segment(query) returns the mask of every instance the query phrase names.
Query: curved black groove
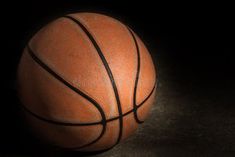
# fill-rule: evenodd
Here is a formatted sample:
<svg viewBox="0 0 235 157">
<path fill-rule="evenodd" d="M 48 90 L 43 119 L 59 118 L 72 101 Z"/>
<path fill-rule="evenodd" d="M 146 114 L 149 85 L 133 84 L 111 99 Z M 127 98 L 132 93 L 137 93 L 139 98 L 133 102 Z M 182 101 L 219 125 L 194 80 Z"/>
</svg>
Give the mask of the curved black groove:
<svg viewBox="0 0 235 157">
<path fill-rule="evenodd" d="M 149 95 L 138 105 L 136 105 L 137 107 L 137 109 L 141 107 L 150 97 L 153 93 L 156 86 L 154 84 L 154 86 Z M 131 113 L 134 112 L 134 108 L 131 110 L 130 110 L 122 115 L 123 117 L 126 116 Z M 112 117 L 114 118 L 107 119 L 107 123 L 108 122 L 118 119 L 118 117 Z"/>
<path fill-rule="evenodd" d="M 101 121 L 97 122 L 85 123 L 79 123 L 63 122 L 54 120 L 48 119 L 38 115 L 31 111 L 23 105 L 20 106 L 27 112 L 38 119 L 44 121 L 48 123 L 51 123 L 56 125 L 71 126 L 87 126 L 101 124 L 103 123 Z M 107 120 L 106 121 L 107 123 Z"/>
<path fill-rule="evenodd" d="M 110 79 L 114 92 L 117 103 L 119 115 L 119 133 L 118 138 L 116 144 L 119 143 L 120 140 L 122 136 L 123 122 L 122 111 L 121 104 L 117 88 L 112 72 L 107 62 L 107 61 L 104 56 L 103 53 L 95 40 L 91 34 L 85 26 L 78 20 L 70 16 L 64 16 L 64 18 L 67 18 L 71 20 L 77 24 L 86 34 L 94 46 L 98 53 L 98 54 L 102 61 Z"/>
<path fill-rule="evenodd" d="M 22 104 L 22 108 L 27 112 L 33 116 L 39 119 L 48 123 L 51 123 L 56 125 L 71 126 L 84 126 L 97 125 L 102 124 L 102 121 L 86 123 L 80 123 L 64 122 L 58 121 L 45 118 L 38 115 L 31 111 L 23 105 Z M 149 98 L 152 94 L 154 90 L 157 87 L 155 86 L 154 86 L 149 95 L 138 105 L 137 104 L 137 108 L 141 107 Z M 120 118 L 121 117 L 117 116 L 109 119 L 106 119 L 106 123 L 116 120 Z M 132 109 L 128 111 L 121 116 L 124 117 L 130 114 L 135 110 L 133 109 Z"/>
<path fill-rule="evenodd" d="M 145 122 L 143 121 L 138 118 L 137 111 L 138 108 L 136 102 L 136 96 L 138 83 L 140 70 L 140 56 L 139 47 L 137 42 L 135 36 L 132 31 L 128 28 L 129 31 L 134 41 L 137 53 L 137 69 L 135 83 L 133 95 L 133 107 L 134 117 L 137 123 L 141 123 Z"/>
<path fill-rule="evenodd" d="M 73 86 L 68 82 L 61 77 L 55 72 L 51 69 L 37 57 L 29 46 L 27 46 L 28 52 L 29 54 L 36 63 L 37 63 L 45 70 L 69 88 L 86 99 L 90 102 L 97 108 L 101 115 L 102 119 L 101 123 L 103 126 L 103 128 L 100 135 L 93 141 L 83 146 L 79 147 L 80 148 L 90 145 L 96 142 L 102 137 L 105 132 L 106 128 L 106 117 L 104 112 L 100 106 L 95 100 L 84 93 L 78 89 Z M 34 116 L 40 119 L 45 121 L 52 122 L 52 121 L 42 118 L 31 112 Z M 78 125 L 92 125 L 93 124 L 85 123 L 83 123 L 81 124 Z M 72 125 L 74 124 L 68 123 L 63 123 L 63 125 Z M 53 121 L 53 123 L 57 123 L 61 124 L 61 122 L 57 122 Z M 24 108 L 26 109 L 25 106 Z M 77 125 L 79 124 L 75 124 Z"/>
</svg>

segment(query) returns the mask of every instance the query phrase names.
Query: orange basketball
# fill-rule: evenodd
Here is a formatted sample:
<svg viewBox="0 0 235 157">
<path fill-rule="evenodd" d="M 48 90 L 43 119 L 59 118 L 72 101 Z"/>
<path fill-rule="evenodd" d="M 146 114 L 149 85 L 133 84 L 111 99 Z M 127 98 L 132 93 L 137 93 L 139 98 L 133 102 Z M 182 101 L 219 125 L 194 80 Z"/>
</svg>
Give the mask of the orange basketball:
<svg viewBox="0 0 235 157">
<path fill-rule="evenodd" d="M 117 20 L 104 15 L 93 13 L 77 13 L 64 16 L 50 23 L 39 31 L 30 41 L 24 50 L 18 69 L 19 96 L 27 119 L 31 127 L 41 138 L 54 145 L 65 148 L 81 151 L 95 151 L 107 149 L 112 147 L 132 134 L 137 128 L 138 124 L 142 123 L 146 117 L 153 103 L 155 90 L 156 78 L 155 69 L 150 54 L 138 36 L 128 27 Z"/>
</svg>

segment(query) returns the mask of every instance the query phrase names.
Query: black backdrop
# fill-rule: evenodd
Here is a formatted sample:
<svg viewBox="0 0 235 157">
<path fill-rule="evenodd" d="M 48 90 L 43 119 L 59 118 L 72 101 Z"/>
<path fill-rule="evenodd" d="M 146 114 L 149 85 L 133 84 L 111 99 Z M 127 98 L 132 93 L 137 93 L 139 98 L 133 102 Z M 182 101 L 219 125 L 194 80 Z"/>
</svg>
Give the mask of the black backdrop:
<svg viewBox="0 0 235 157">
<path fill-rule="evenodd" d="M 233 11 L 230 4 L 200 3 L 169 3 L 146 1 L 105 1 L 98 0 L 96 1 L 50 1 L 14 2 L 14 1 L 1 4 L 1 72 L 1 89 L 2 93 L 0 115 L 1 120 L 0 139 L 0 153 L 18 154 L 28 152 L 28 148 L 34 150 L 35 141 L 24 131 L 18 113 L 19 110 L 16 96 L 15 75 L 18 62 L 23 48 L 34 33 L 41 27 L 53 19 L 62 15 L 78 11 L 92 11 L 104 13 L 115 17 L 128 25 L 143 39 L 150 51 L 159 69 L 161 69 L 161 60 L 171 68 L 176 78 L 181 80 L 180 88 L 193 88 L 191 95 L 198 94 L 204 95 L 200 99 L 213 99 L 216 97 L 220 103 L 210 104 L 213 105 L 222 105 L 222 112 L 235 111 L 234 102 L 234 59 L 233 36 L 232 31 L 234 28 L 233 21 L 234 23 Z M 207 106 L 199 106 L 202 110 Z M 229 137 L 235 140 L 235 136 Z M 223 119 L 224 122 L 229 119 Z M 232 144 L 224 142 L 228 145 Z"/>
</svg>

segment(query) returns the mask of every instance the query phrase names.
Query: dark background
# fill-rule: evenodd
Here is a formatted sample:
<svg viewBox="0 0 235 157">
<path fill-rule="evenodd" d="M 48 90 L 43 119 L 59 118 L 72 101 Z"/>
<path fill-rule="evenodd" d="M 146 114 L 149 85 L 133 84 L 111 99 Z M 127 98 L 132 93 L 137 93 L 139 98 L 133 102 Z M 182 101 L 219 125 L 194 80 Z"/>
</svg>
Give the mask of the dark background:
<svg viewBox="0 0 235 157">
<path fill-rule="evenodd" d="M 105 1 L 97 0 L 95 1 L 36 1 L 30 2 L 22 1 L 17 3 L 9 1 L 1 4 L 1 83 L 1 101 L 0 118 L 1 122 L 0 135 L 0 156 L 7 155 L 18 156 L 22 155 L 35 156 L 50 156 L 85 155 L 82 154 L 52 150 L 43 146 L 29 134 L 19 115 L 20 108 L 16 94 L 15 77 L 18 62 L 23 49 L 27 42 L 38 29 L 50 21 L 65 14 L 80 11 L 88 11 L 104 13 L 120 20 L 130 26 L 143 40 L 151 53 L 159 75 L 159 83 L 157 99 L 150 117 L 137 133 L 127 141 L 111 150 L 99 155 L 107 156 L 150 156 L 235 156 L 235 95 L 234 70 L 235 66 L 234 59 L 234 24 L 233 8 L 231 4 L 197 2 L 193 3 L 187 3 L 153 2 L 145 0 L 137 1 Z"/>
</svg>

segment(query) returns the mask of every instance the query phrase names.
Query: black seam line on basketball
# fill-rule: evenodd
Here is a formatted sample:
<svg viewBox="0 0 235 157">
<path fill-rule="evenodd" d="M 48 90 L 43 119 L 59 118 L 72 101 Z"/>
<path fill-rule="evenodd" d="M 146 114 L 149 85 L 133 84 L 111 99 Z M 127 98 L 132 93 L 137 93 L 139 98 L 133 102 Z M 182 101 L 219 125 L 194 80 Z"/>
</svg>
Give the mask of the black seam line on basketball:
<svg viewBox="0 0 235 157">
<path fill-rule="evenodd" d="M 109 77 L 114 91 L 115 96 L 117 103 L 119 115 L 119 133 L 118 138 L 116 144 L 119 143 L 120 140 L 122 136 L 123 123 L 122 110 L 121 103 L 120 101 L 118 92 L 116 84 L 111 70 L 106 59 L 96 41 L 86 27 L 78 20 L 70 16 L 64 16 L 64 17 L 69 19 L 76 23 L 86 34 L 94 46 L 98 53 L 103 63 Z"/>
<path fill-rule="evenodd" d="M 140 53 L 138 44 L 136 40 L 135 36 L 131 30 L 127 27 L 132 37 L 136 48 L 137 56 L 137 67 L 136 76 L 134 89 L 133 96 L 133 107 L 134 117 L 137 123 L 142 123 L 145 121 L 141 121 L 138 117 L 137 112 L 138 107 L 137 109 L 136 99 L 137 89 L 139 77 L 140 69 Z"/>
<path fill-rule="evenodd" d="M 51 120 L 40 116 L 31 111 L 23 105 L 21 105 L 23 109 L 33 116 L 39 119 L 48 123 L 51 123 L 56 125 L 71 126 L 84 126 L 97 125 L 102 124 L 102 121 L 86 123 L 78 123 L 66 122 L 62 122 L 54 120 Z M 155 86 L 154 86 L 149 95 L 138 105 L 137 104 L 137 108 L 140 108 L 149 98 L 152 94 L 154 90 L 157 87 Z M 106 123 L 119 119 L 119 116 L 114 117 L 109 119 L 106 119 Z M 133 112 L 133 108 L 132 110 L 130 110 L 123 114 L 122 117 L 124 117 L 128 115 Z"/>
<path fill-rule="evenodd" d="M 84 93 L 78 89 L 73 86 L 61 77 L 55 72 L 51 69 L 42 61 L 38 58 L 29 46 L 27 46 L 28 51 L 33 60 L 45 70 L 49 73 L 55 78 L 61 82 L 69 88 L 78 94 L 86 99 L 90 102 L 97 108 L 101 115 L 102 120 L 101 123 L 103 127 L 102 126 L 102 130 L 100 134 L 96 139 L 91 142 L 80 147 L 78 148 L 82 148 L 92 144 L 96 142 L 102 137 L 105 132 L 106 128 L 106 118 L 105 114 L 103 110 L 100 106 L 95 100 Z M 34 115 L 36 116 L 35 113 Z M 39 118 L 38 115 L 37 117 Z M 83 123 L 82 125 L 84 125 Z"/>
<path fill-rule="evenodd" d="M 149 98 L 152 94 L 156 86 L 154 84 L 154 86 L 151 91 L 149 95 L 138 105 L 137 104 L 137 109 L 141 107 Z M 134 112 L 134 109 L 133 109 L 131 110 L 130 110 L 122 115 L 124 117 L 133 112 Z M 114 117 L 114 118 L 107 119 L 107 122 L 112 121 L 118 119 L 118 117 Z"/>
<path fill-rule="evenodd" d="M 154 90 L 156 87 L 156 83 L 155 83 L 153 88 L 148 96 L 137 106 L 138 108 L 142 106 L 149 98 L 152 94 Z M 68 148 L 64 148 L 67 149 L 73 150 L 80 149 L 82 148 L 78 147 L 66 147 Z M 109 119 L 105 122 L 113 121 L 119 119 L 119 117 L 115 117 L 113 118 Z M 123 117 L 133 112 L 133 109 L 127 112 L 123 115 L 122 114 Z M 109 148 L 111 148 L 115 146 L 114 144 L 112 147 Z"/>
</svg>

